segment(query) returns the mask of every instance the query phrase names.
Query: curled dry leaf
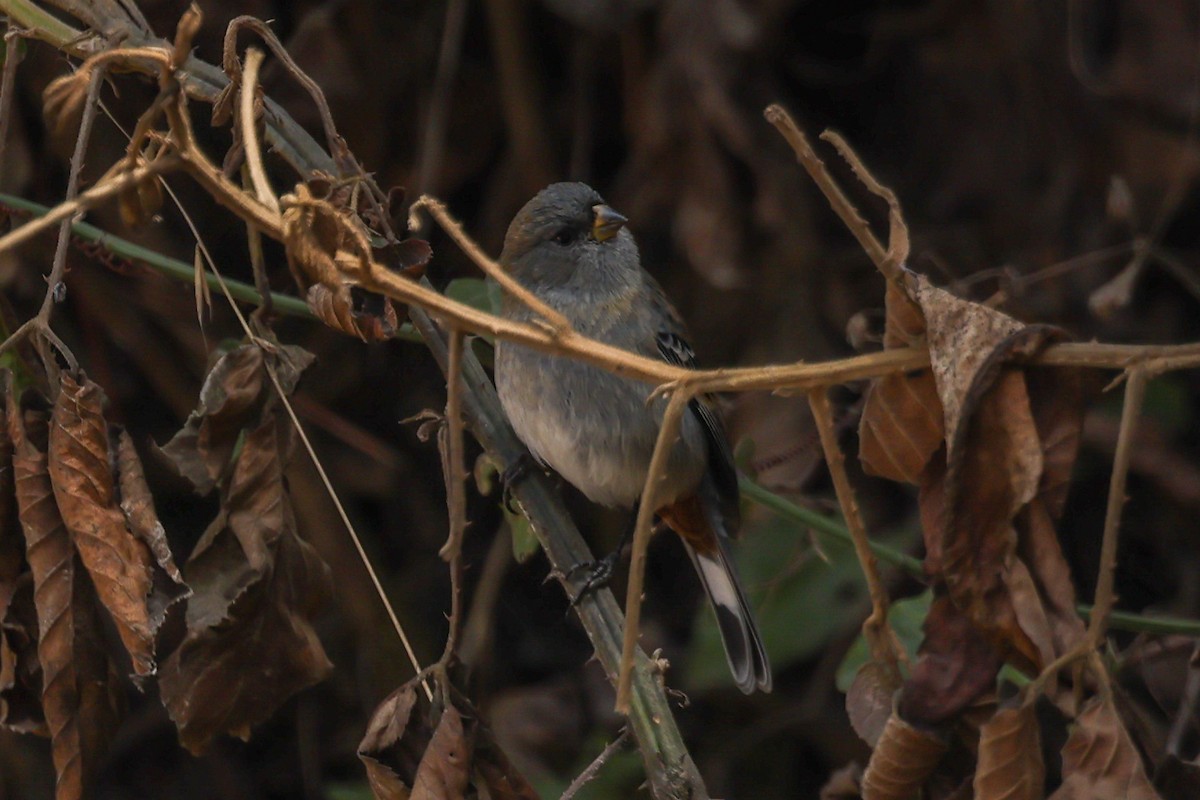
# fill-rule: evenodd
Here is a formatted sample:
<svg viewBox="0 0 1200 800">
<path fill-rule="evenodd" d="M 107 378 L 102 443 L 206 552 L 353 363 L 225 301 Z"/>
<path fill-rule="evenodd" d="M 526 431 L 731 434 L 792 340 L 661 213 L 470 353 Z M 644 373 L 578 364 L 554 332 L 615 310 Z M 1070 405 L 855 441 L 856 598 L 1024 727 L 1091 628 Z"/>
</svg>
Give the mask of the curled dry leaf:
<svg viewBox="0 0 1200 800">
<path fill-rule="evenodd" d="M 925 566 L 939 596 L 926 623 L 921 659 L 906 684 L 899 708 L 905 720 L 935 725 L 951 718 L 992 685 L 998 666 L 1008 657 L 1035 669 L 1067 651 L 1084 631 L 1075 611 L 1073 584 L 1054 532 L 1078 447 L 1083 395 L 1077 370 L 1023 369 L 1022 365 L 1061 334 L 1045 326 L 1026 327 L 997 311 L 957 298 L 916 276 L 888 287 L 885 344 L 893 348 L 925 340 L 930 350 L 931 369 L 877 380 L 869 390 L 861 428 L 861 456 L 868 471 L 896 480 L 918 484 L 927 555 Z"/>
<path fill-rule="evenodd" d="M 115 623 L 138 676 L 154 674 L 154 631 L 148 602 L 153 586 L 153 561 L 149 547 L 130 532 L 118 502 L 111 462 L 107 424 L 102 413 L 103 393 L 99 386 L 82 376 L 80 380 L 64 372 L 53 414 L 49 437 L 49 472 L 57 504 L 83 563 L 91 577 L 100 598 Z"/>
<path fill-rule="evenodd" d="M 102 624 L 91 585 L 80 572 L 72 541 L 57 504 L 48 464 L 49 439 L 48 414 L 40 408 L 24 406 L 14 398 L 10 383 L 7 404 L 8 429 L 14 446 L 13 467 L 18 508 L 34 585 L 34 601 L 38 622 L 38 656 L 43 674 L 42 705 L 50 735 L 59 797 L 80 797 L 120 718 L 122 694 L 115 668 L 109 661 L 102 640 Z"/>
<path fill-rule="evenodd" d="M 893 709 L 893 700 L 899 685 L 892 685 L 892 671 L 873 661 L 867 661 L 858 671 L 851 686 L 846 694 L 846 707 L 851 725 L 860 738 L 872 747 L 876 746 Z"/>
<path fill-rule="evenodd" d="M 1145 773 L 1140 755 L 1120 719 L 1110 696 L 1096 696 L 1085 704 L 1063 749 L 1063 782 L 1049 800 L 1092 800 L 1096 798 L 1121 798 L 1125 800 L 1161 800 Z"/>
<path fill-rule="evenodd" d="M 194 550 L 184 570 L 194 593 L 187 608 L 185 640 L 163 664 L 160 680 L 163 701 L 179 730 L 181 742 L 192 752 L 203 752 L 216 734 L 227 733 L 248 739 L 251 728 L 271 715 L 289 696 L 326 677 L 332 667 L 312 626 L 312 619 L 331 592 L 330 572 L 311 547 L 297 536 L 295 519 L 283 471 L 292 450 L 293 435 L 289 420 L 277 412 L 279 401 L 265 371 L 273 368 L 284 391 L 290 393 L 312 357 L 299 348 L 276 346 L 269 363 L 259 347 L 246 344 L 223 356 L 206 379 L 199 406 L 181 432 L 164 448 L 185 475 L 196 476 L 198 488 L 215 484 L 220 488 L 220 511 Z"/>
<path fill-rule="evenodd" d="M 939 735 L 913 727 L 894 714 L 889 718 L 861 780 L 862 800 L 908 800 L 916 795 L 918 789 L 935 768 L 947 749 L 947 744 Z"/>
<path fill-rule="evenodd" d="M 980 729 L 978 760 L 974 778 L 975 797 L 984 800 L 999 798 L 1006 800 L 1039 800 L 1044 797 L 1045 769 L 1042 759 L 1039 727 L 1033 703 L 1021 703 L 1019 696 L 1016 706 L 999 709 Z"/>
<path fill-rule="evenodd" d="M 902 718 L 936 726 L 951 720 L 983 693 L 994 687 L 995 677 L 1003 662 L 994 644 L 961 613 L 948 596 L 939 593 L 935 595 L 924 625 L 925 636 L 920 647 L 918 658 L 898 700 L 897 709 Z"/>
<path fill-rule="evenodd" d="M 163 192 L 158 177 L 151 175 L 118 193 L 117 202 L 119 213 L 123 223 L 130 228 L 139 227 L 150 221 L 161 209 L 163 202 Z M 132 170 L 138 165 L 134 159 L 128 162 L 128 169 Z"/>
<path fill-rule="evenodd" d="M 65 138 L 78 128 L 87 96 L 91 72 L 81 69 L 61 76 L 49 83 L 43 92 L 43 114 L 48 124 L 58 138 Z"/>
<path fill-rule="evenodd" d="M 23 546 L 16 511 L 12 467 L 12 442 L 7 429 L 5 402 L 0 401 L 0 620 L 4 619 L 11 598 L 16 589 L 16 583 L 23 570 L 24 561 Z M 4 392 L 10 379 L 6 371 L 0 378 L 0 392 Z"/>
<path fill-rule="evenodd" d="M 328 326 L 366 342 L 387 340 L 395 336 L 399 323 L 395 308 L 389 299 L 373 295 L 369 296 L 380 300 L 380 313 L 371 313 L 355 307 L 354 296 L 349 286 L 343 285 L 332 287 L 322 284 L 314 284 L 308 288 L 306 302 L 320 320 Z"/>
<path fill-rule="evenodd" d="M 933 375 L 928 369 L 914 373 L 890 375 L 872 382 L 868 390 L 860 427 L 860 459 L 868 473 L 896 481 L 917 484 L 926 465 L 942 445 L 945 435 L 944 416 Z M 918 307 L 896 283 L 889 282 L 886 290 L 885 347 L 901 347 L 921 341 L 925 333 L 925 321 Z"/>
<path fill-rule="evenodd" d="M 331 191 L 325 178 L 297 186 L 294 194 L 285 197 L 283 214 L 284 242 L 290 270 L 315 314 L 329 326 L 365 341 L 377 341 L 393 337 L 402 319 L 389 299 L 357 289 L 356 285 L 374 262 L 413 279 L 421 275 L 432 254 L 429 244 L 416 238 L 375 246 L 356 211 L 348 206 L 354 195 L 343 186 Z"/>
<path fill-rule="evenodd" d="M 199 493 L 206 494 L 213 489 L 228 467 L 243 427 L 253 421 L 261 406 L 265 376 L 261 349 L 243 345 L 222 356 L 208 373 L 201 389 L 197 407 L 189 416 L 182 429 L 161 449 L 182 476 L 188 479 Z"/>
<path fill-rule="evenodd" d="M 153 587 L 147 602 L 150 618 L 151 631 L 156 634 L 164 623 L 169 610 L 178 602 L 191 594 L 175 562 L 162 524 L 157 515 L 140 459 L 128 433 L 121 428 L 118 433 L 115 457 L 120 493 L 120 506 L 129 529 L 149 550 L 156 564 L 151 570 Z"/>
<path fill-rule="evenodd" d="M 454 706 L 448 704 L 442 712 L 416 772 L 411 796 L 413 800 L 455 800 L 465 796 L 473 759 L 472 744 L 464 730 L 462 717 Z"/>
<path fill-rule="evenodd" d="M 43 676 L 37 652 L 38 640 L 38 623 L 33 597 L 33 579 L 31 573 L 26 572 L 15 582 L 4 615 L 0 617 L 0 728 L 47 737 L 49 733 L 42 707 Z"/>
<path fill-rule="evenodd" d="M 453 800 L 469 795 L 472 777 L 486 785 L 488 796 L 501 800 L 537 800 L 537 795 L 521 774 L 510 764 L 469 702 L 450 687 L 435 690 L 443 709 L 436 716 L 414 679 L 393 692 L 376 709 L 357 751 L 363 762 L 376 800 L 438 799 Z"/>
</svg>

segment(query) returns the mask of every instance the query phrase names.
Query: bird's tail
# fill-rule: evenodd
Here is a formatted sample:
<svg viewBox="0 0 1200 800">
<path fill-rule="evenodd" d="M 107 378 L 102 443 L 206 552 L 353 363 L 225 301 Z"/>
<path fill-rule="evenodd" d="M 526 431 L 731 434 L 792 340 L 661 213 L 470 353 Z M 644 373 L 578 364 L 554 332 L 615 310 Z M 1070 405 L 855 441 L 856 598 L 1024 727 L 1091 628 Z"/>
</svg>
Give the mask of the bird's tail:
<svg viewBox="0 0 1200 800">
<path fill-rule="evenodd" d="M 772 678 L 770 668 L 758 628 L 733 564 L 725 537 L 715 536 L 715 546 L 699 552 L 686 538 L 685 544 L 715 615 L 730 670 L 739 689 L 747 695 L 758 689 L 767 693 L 772 690 Z"/>
</svg>

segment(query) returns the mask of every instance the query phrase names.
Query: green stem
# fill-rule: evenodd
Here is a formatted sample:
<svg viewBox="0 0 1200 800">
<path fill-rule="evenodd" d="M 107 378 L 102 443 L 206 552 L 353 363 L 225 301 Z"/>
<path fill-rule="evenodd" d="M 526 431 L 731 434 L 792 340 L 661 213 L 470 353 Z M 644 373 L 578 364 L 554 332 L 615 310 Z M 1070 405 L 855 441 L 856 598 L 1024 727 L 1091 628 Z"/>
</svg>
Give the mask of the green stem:
<svg viewBox="0 0 1200 800">
<path fill-rule="evenodd" d="M 116 236 L 84 222 L 77 222 L 72 225 L 72 233 L 81 238 L 94 242 L 113 254 L 145 265 L 168 276 L 192 284 L 195 275 L 193 266 Z M 271 296 L 274 309 L 283 314 L 308 319 L 317 319 L 304 301 L 296 297 L 272 292 Z M 0 193 L 0 205 L 42 217 L 50 211 L 48 207 L 22 198 Z M 254 286 L 227 278 L 225 282 L 233 299 L 257 305 L 262 304 L 259 292 Z M 410 324 L 406 323 L 398 330 L 396 338 L 412 341 L 422 341 Z M 217 276 L 205 271 L 204 278 L 209 287 L 216 292 L 222 291 Z"/>
<path fill-rule="evenodd" d="M 852 543 L 850 531 L 837 519 L 828 517 L 797 505 L 773 493 L 743 475 L 740 480 L 740 488 L 743 496 L 821 534 L 845 543 Z M 1200 621 L 1175 617 L 1151 616 L 1113 610 L 1107 627 L 1132 632 L 1162 635 L 1174 634 L 1200 637 Z M 920 560 L 879 542 L 870 541 L 871 549 L 880 560 L 900 568 L 914 577 L 924 579 L 924 571 Z M 1077 604 L 1077 612 L 1085 619 L 1090 619 L 1093 609 L 1090 604 Z"/>
</svg>

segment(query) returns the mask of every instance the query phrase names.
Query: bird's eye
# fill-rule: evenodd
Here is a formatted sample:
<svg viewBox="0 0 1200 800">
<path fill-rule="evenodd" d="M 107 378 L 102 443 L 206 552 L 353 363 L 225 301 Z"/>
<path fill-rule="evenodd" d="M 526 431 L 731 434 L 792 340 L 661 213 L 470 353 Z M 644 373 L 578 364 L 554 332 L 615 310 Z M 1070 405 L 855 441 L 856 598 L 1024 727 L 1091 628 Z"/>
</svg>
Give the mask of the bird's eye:
<svg viewBox="0 0 1200 800">
<path fill-rule="evenodd" d="M 577 240 L 579 234 L 578 230 L 573 227 L 564 227 L 556 232 L 550 239 L 560 245 L 568 245 Z"/>
</svg>

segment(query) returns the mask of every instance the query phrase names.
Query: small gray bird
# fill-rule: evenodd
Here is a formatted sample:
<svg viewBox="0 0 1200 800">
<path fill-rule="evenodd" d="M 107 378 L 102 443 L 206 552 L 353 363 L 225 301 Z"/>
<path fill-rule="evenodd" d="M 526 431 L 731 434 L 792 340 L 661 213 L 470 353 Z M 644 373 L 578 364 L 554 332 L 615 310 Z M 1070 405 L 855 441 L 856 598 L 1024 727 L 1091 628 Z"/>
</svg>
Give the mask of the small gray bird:
<svg viewBox="0 0 1200 800">
<path fill-rule="evenodd" d="M 696 364 L 683 323 L 655 280 L 641 267 L 637 247 L 623 217 L 608 206 L 594 189 L 582 183 L 556 183 L 541 191 L 518 212 L 507 232 L 500 263 L 517 281 L 566 318 L 581 334 L 638 354 L 689 367 Z M 636 506 L 642 491 L 666 404 L 662 397 L 647 405 L 652 384 L 617 376 L 597 367 L 500 340 L 497 346 L 495 373 L 499 398 L 516 432 L 536 458 L 556 471 L 596 503 L 627 508 Z M 759 632 L 730 557 L 729 538 L 739 526 L 739 497 L 737 477 L 725 432 L 714 408 L 698 397 L 683 414 L 679 438 L 670 454 L 657 515 L 681 536 L 714 610 L 732 674 L 742 692 L 772 689 L 770 669 Z M 536 315 L 507 294 L 503 299 L 502 316 L 514 321 L 530 322 Z"/>
</svg>

